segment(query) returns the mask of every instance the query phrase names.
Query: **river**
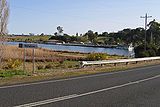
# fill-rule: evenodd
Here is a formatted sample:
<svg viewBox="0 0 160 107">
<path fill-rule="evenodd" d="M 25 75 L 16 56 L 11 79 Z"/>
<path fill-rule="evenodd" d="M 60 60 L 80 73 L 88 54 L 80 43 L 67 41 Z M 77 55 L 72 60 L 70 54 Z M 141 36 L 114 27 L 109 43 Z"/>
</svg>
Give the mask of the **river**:
<svg viewBox="0 0 160 107">
<path fill-rule="evenodd" d="M 128 56 L 132 54 L 134 54 L 134 52 L 129 52 L 128 50 L 124 49 L 111 48 L 107 48 L 91 47 L 75 46 L 71 46 L 59 45 L 43 44 L 38 44 L 38 47 L 52 50 L 60 51 L 64 51 L 77 52 L 90 53 L 94 53 L 92 52 L 97 53 L 106 53 L 112 55 L 117 55 Z M 24 43 L 22 42 L 5 42 L 5 44 L 12 45 L 17 45 L 17 47 L 19 43 Z"/>
</svg>

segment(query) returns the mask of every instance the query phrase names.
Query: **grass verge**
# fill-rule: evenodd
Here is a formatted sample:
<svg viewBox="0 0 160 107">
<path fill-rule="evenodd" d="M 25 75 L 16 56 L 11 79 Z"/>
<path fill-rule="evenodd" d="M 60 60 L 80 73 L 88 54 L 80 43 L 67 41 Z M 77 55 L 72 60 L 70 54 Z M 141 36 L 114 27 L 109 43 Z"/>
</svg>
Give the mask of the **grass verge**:
<svg viewBox="0 0 160 107">
<path fill-rule="evenodd" d="M 28 73 L 21 70 L 6 70 L 4 71 L 0 71 L 0 78 L 10 78 L 14 76 L 29 76 L 29 74 Z"/>
<path fill-rule="evenodd" d="M 117 72 L 124 71 L 124 70 L 136 68 L 141 67 L 155 65 L 160 64 L 160 61 L 158 60 L 154 61 L 142 62 L 137 63 L 139 64 L 132 63 L 128 65 L 122 64 L 120 64 L 116 66 L 111 65 L 101 66 L 90 66 L 85 68 L 77 69 L 56 69 L 52 71 L 48 72 L 37 72 L 36 74 L 30 75 L 22 71 L 19 72 L 15 71 L 16 72 L 11 71 L 7 71 L 7 73 L 0 73 L 0 75 L 7 77 L 8 78 L 0 78 L 0 85 L 9 85 L 13 84 L 24 83 L 40 81 L 54 79 L 59 79 L 72 77 L 79 76 L 94 74 L 98 73 L 111 72 Z M 12 76 L 15 75 L 17 76 Z"/>
</svg>

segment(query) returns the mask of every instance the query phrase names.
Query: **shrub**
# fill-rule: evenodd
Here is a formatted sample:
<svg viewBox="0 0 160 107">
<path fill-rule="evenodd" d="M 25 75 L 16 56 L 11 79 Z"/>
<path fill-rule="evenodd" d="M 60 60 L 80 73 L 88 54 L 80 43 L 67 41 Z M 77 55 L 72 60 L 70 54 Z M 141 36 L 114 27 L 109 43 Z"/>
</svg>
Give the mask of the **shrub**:
<svg viewBox="0 0 160 107">
<path fill-rule="evenodd" d="M 157 52 L 157 55 L 160 56 L 160 47 Z"/>
<path fill-rule="evenodd" d="M 51 69 L 55 67 L 51 64 L 47 64 L 45 67 L 45 69 Z"/>
<path fill-rule="evenodd" d="M 64 63 L 59 66 L 62 68 L 68 68 L 69 65 L 66 63 Z"/>
<path fill-rule="evenodd" d="M 44 66 L 42 65 L 38 65 L 37 68 L 39 70 L 44 69 Z"/>
<path fill-rule="evenodd" d="M 107 58 L 107 54 L 99 53 L 91 53 L 93 54 L 89 54 L 87 57 L 87 60 L 94 60 L 92 61 L 97 60 L 105 60 Z"/>
<path fill-rule="evenodd" d="M 64 63 L 64 60 L 60 60 L 59 63 L 62 64 Z"/>
<path fill-rule="evenodd" d="M 72 68 L 76 67 L 79 63 L 76 61 L 64 61 L 62 65 L 61 63 L 59 67 L 64 68 Z"/>
<path fill-rule="evenodd" d="M 7 66 L 4 68 L 9 69 L 14 69 L 19 67 L 22 63 L 22 61 L 17 59 L 9 59 L 7 62 Z"/>
<path fill-rule="evenodd" d="M 35 41 L 31 38 L 28 38 L 24 41 L 27 42 L 33 42 Z"/>
<path fill-rule="evenodd" d="M 150 56 L 152 57 L 156 56 L 156 51 L 152 49 L 150 50 L 148 50 L 149 57 Z"/>
<path fill-rule="evenodd" d="M 150 56 L 148 52 L 146 51 L 142 51 L 144 52 L 140 52 L 138 56 L 139 58 L 148 57 Z"/>
<path fill-rule="evenodd" d="M 156 46 L 149 44 L 151 45 L 147 45 L 146 48 L 146 52 L 144 49 L 145 46 L 143 45 L 139 45 L 139 46 L 135 48 L 135 56 L 136 58 L 149 57 L 153 57 L 157 55 L 158 51 L 156 47 Z"/>
</svg>

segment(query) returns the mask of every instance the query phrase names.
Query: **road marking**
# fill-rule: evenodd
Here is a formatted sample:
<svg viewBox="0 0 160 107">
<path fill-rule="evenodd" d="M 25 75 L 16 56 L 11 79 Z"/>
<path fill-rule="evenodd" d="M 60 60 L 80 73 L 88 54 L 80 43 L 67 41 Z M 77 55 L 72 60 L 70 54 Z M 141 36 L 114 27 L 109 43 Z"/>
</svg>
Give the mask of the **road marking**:
<svg viewBox="0 0 160 107">
<path fill-rule="evenodd" d="M 75 94 L 62 97 L 50 99 L 36 102 L 31 103 L 27 104 L 20 105 L 18 106 L 13 106 L 16 107 L 31 107 L 43 105 L 49 104 L 62 101 L 71 99 L 85 96 L 98 93 L 107 91 L 120 88 L 128 86 L 137 84 L 148 81 L 155 79 L 160 78 L 160 75 L 158 75 L 156 76 L 140 80 L 134 82 L 130 82 L 125 84 L 120 85 L 111 87 L 98 90 L 85 93 L 79 94 Z"/>
<path fill-rule="evenodd" d="M 145 69 L 160 66 L 158 65 L 154 66 L 150 66 L 141 68 L 136 68 L 127 70 L 114 72 L 108 73 L 96 74 L 85 76 L 76 77 L 64 79 L 55 80 L 45 81 L 32 83 L 15 85 L 8 86 L 4 86 L 0 87 L 0 89 L 13 88 L 27 86 L 36 85 L 43 84 L 52 83 L 59 82 L 68 81 L 81 79 L 88 78 L 96 77 L 103 76 L 112 75 L 117 74 L 130 72 L 136 70 L 141 70 Z"/>
<path fill-rule="evenodd" d="M 38 106 L 42 105 L 56 102 L 65 100 L 70 99 L 77 96 L 78 95 L 74 94 L 72 95 L 66 96 L 52 99 L 41 101 L 33 103 L 26 104 L 18 106 L 14 106 L 17 107 L 31 107 Z"/>
</svg>

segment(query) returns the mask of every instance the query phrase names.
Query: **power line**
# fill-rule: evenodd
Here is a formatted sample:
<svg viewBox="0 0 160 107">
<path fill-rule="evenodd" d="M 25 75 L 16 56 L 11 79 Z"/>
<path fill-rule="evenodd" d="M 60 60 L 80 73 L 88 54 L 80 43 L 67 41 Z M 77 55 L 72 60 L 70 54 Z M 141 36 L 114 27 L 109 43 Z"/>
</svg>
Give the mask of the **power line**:
<svg viewBox="0 0 160 107">
<path fill-rule="evenodd" d="M 140 18 L 144 18 L 145 20 L 145 47 L 144 48 L 146 52 L 146 48 L 147 40 L 146 42 L 147 32 L 147 26 L 148 18 L 151 18 L 153 16 L 148 16 L 147 12 L 145 16 L 141 16 Z"/>
</svg>

